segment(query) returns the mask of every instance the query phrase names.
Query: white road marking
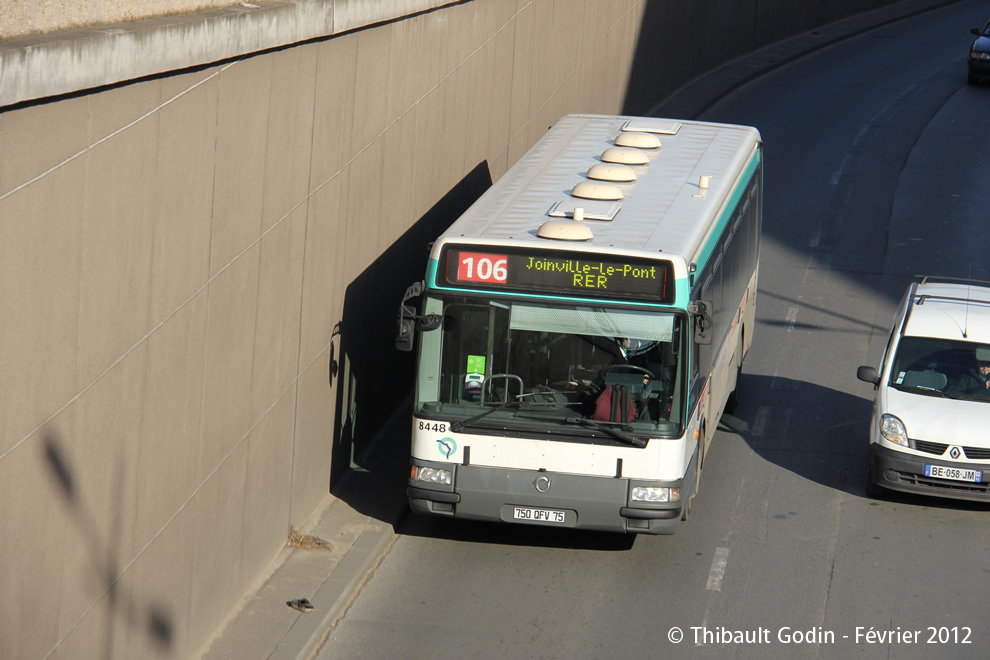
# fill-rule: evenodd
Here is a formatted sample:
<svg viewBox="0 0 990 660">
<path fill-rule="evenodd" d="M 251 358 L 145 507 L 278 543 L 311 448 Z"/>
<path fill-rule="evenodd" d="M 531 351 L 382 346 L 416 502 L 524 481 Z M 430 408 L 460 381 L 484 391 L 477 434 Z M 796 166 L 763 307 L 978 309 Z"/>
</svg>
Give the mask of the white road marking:
<svg viewBox="0 0 990 660">
<path fill-rule="evenodd" d="M 774 423 L 773 435 L 780 437 L 781 444 L 786 441 L 790 418 L 792 415 L 792 408 L 788 407 L 784 408 L 773 408 L 769 406 L 760 406 L 757 410 L 752 426 L 752 437 L 764 437 L 768 436 L 768 429 L 771 419 L 771 410 L 774 415 L 773 419 Z"/>
<path fill-rule="evenodd" d="M 713 591 L 720 591 L 722 579 L 723 578 L 729 554 L 729 548 L 720 547 L 716 549 L 709 575 L 706 590 Z"/>
<path fill-rule="evenodd" d="M 817 229 L 815 233 L 812 237 L 809 243 L 809 247 L 813 248 L 817 248 L 821 241 L 823 229 L 823 223 L 819 222 Z"/>
<path fill-rule="evenodd" d="M 787 322 L 787 333 L 793 332 L 795 325 L 797 321 L 797 317 L 799 309 L 798 307 L 790 307 L 787 312 L 785 319 Z"/>
<path fill-rule="evenodd" d="M 755 418 L 753 422 L 752 431 L 753 436 L 760 437 L 764 435 L 766 430 L 770 409 L 768 406 L 760 406 L 757 411 Z"/>
</svg>

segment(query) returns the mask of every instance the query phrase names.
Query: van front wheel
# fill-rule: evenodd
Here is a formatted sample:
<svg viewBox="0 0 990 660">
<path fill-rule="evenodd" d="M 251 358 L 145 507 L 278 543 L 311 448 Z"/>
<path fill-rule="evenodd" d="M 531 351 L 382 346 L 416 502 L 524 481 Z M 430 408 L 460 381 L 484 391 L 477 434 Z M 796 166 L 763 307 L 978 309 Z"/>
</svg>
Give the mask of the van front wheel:
<svg viewBox="0 0 990 660">
<path fill-rule="evenodd" d="M 872 475 L 868 472 L 866 480 L 866 489 L 865 487 L 866 496 L 871 499 L 880 500 L 885 499 L 888 490 L 879 485 L 873 480 Z"/>
</svg>

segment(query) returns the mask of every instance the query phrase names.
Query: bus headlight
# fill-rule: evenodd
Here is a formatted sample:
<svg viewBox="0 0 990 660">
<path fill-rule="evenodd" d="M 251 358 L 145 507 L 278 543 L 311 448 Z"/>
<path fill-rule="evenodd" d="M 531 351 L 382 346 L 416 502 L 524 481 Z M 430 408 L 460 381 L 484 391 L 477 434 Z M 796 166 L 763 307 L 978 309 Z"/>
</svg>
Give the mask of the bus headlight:
<svg viewBox="0 0 990 660">
<path fill-rule="evenodd" d="M 892 443 L 909 448 L 909 442 L 905 427 L 901 420 L 894 416 L 887 414 L 883 414 L 881 419 L 880 432 L 883 438 Z"/>
<path fill-rule="evenodd" d="M 412 480 L 445 485 L 451 485 L 452 481 L 452 476 L 451 471 L 437 468 L 412 466 L 411 471 L 411 476 Z"/>
<path fill-rule="evenodd" d="M 662 503 L 680 501 L 679 488 L 659 487 L 633 487 L 631 494 L 631 502 L 641 502 Z"/>
</svg>

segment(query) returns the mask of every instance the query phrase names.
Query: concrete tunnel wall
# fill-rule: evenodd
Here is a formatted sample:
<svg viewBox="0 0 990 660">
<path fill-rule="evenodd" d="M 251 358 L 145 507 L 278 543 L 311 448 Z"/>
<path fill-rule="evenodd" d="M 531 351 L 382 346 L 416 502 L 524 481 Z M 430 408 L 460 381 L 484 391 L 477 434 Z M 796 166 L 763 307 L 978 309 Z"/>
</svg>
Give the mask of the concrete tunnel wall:
<svg viewBox="0 0 990 660">
<path fill-rule="evenodd" d="M 267 51 L 0 108 L 0 477 L 0 658 L 183 657 L 199 655 L 242 597 L 283 551 L 290 529 L 302 529 L 336 480 L 385 427 L 403 431 L 376 444 L 377 451 L 406 451 L 408 439 L 400 401 L 411 385 L 411 359 L 392 350 L 395 313 L 404 287 L 423 275 L 427 243 L 565 113 L 642 113 L 693 78 L 734 56 L 857 12 L 888 4 L 885 0 L 516 0 L 473 0 Z"/>
</svg>

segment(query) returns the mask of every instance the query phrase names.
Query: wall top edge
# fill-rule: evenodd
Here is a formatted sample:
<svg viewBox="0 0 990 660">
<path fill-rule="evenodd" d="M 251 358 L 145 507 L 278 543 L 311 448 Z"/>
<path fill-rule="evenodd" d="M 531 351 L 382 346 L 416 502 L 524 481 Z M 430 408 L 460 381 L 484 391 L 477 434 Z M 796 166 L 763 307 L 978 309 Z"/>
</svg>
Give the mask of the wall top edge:
<svg viewBox="0 0 990 660">
<path fill-rule="evenodd" d="M 252 0 L 237 6 L 201 13 L 144 19 L 119 25 L 84 28 L 0 42 L 0 110 L 7 106 L 119 83 L 144 77 L 208 64 L 305 41 L 335 35 L 454 4 L 464 0 L 277 0 L 264 2 Z"/>
</svg>

